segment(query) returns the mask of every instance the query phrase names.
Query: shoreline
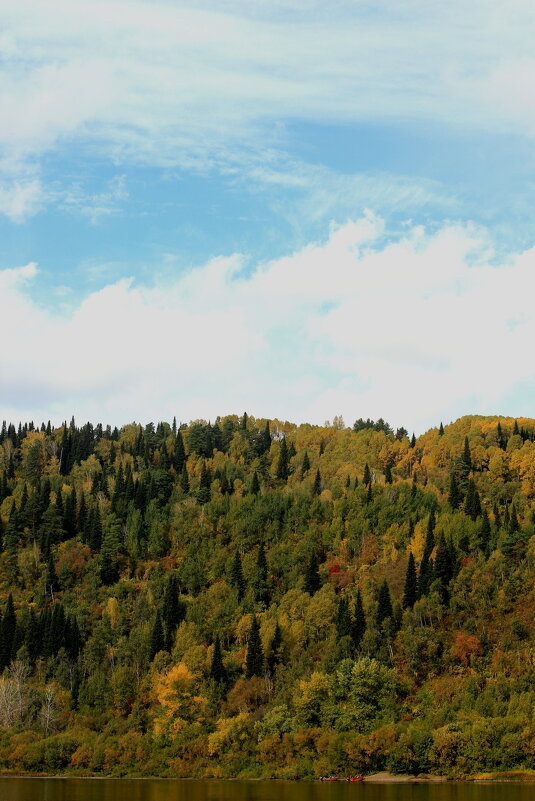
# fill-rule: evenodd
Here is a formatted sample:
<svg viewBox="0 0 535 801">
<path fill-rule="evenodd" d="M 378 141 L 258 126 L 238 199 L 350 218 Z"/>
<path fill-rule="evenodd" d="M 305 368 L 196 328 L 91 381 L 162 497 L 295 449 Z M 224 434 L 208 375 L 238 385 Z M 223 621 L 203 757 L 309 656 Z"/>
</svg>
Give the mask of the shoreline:
<svg viewBox="0 0 535 801">
<path fill-rule="evenodd" d="M 445 783 L 456 784 L 489 784 L 520 783 L 524 784 L 535 783 L 535 774 L 518 772 L 518 776 L 507 772 L 492 774 L 478 774 L 472 777 L 460 778 L 427 774 L 414 775 L 406 774 L 394 774 L 384 771 L 365 777 L 363 784 L 441 784 Z M 31 779 L 76 780 L 148 781 L 211 782 L 279 782 L 283 781 L 292 782 L 319 782 L 318 779 L 299 778 L 291 779 L 274 777 L 268 778 L 249 778 L 229 777 L 221 778 L 205 777 L 133 776 L 114 776 L 66 774 L 36 774 L 28 773 L 0 772 L 0 779 Z M 336 781 L 342 783 L 347 783 L 342 777 Z"/>
</svg>

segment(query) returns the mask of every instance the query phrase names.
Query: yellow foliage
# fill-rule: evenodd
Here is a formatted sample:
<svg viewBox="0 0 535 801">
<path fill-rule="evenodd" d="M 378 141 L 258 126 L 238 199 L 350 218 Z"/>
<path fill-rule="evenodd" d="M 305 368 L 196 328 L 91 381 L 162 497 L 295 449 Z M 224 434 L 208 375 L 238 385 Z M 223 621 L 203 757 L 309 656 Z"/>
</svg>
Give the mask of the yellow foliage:
<svg viewBox="0 0 535 801">
<path fill-rule="evenodd" d="M 247 712 L 241 712 L 236 717 L 219 719 L 216 723 L 216 731 L 209 735 L 208 742 L 208 749 L 210 756 L 215 756 L 224 751 L 230 746 L 242 744 L 251 736 L 251 726 L 252 722 L 251 717 Z"/>
<path fill-rule="evenodd" d="M 110 620 L 111 629 L 115 629 L 117 625 L 119 614 L 119 605 L 117 599 L 113 597 L 110 597 L 106 605 L 106 612 Z"/>
<path fill-rule="evenodd" d="M 172 666 L 166 673 L 157 675 L 154 680 L 154 692 L 155 698 L 161 709 L 160 715 L 155 722 L 155 734 L 177 732 L 189 724 L 203 721 L 206 715 L 207 699 L 195 694 L 195 678 L 184 663 L 179 663 Z"/>
<path fill-rule="evenodd" d="M 409 549 L 412 553 L 416 561 L 418 562 L 422 559 L 425 543 L 425 530 L 420 520 L 415 526 L 413 535 L 409 544 Z"/>
</svg>

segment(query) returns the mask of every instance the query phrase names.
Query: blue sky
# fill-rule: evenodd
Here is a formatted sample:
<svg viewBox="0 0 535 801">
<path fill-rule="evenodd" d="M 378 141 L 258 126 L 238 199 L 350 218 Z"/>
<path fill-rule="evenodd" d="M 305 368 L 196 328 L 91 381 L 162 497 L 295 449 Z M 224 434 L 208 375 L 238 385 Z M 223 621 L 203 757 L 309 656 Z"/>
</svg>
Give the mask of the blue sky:
<svg viewBox="0 0 535 801">
<path fill-rule="evenodd" d="M 299 0 L 202 2 L 56 0 L 41 7 L 32 0 L 7 3 L 0 38 L 0 275 L 4 352 L 0 366 L 1 416 L 60 420 L 69 415 L 120 424 L 132 419 L 191 418 L 236 412 L 320 423 L 341 413 L 349 424 L 357 417 L 383 417 L 417 431 L 464 413 L 532 414 L 535 380 L 528 347 L 535 331 L 535 316 L 528 300 L 535 286 L 533 206 L 535 109 L 534 11 L 527 1 L 452 3 L 404 1 L 306 3 Z"/>
</svg>

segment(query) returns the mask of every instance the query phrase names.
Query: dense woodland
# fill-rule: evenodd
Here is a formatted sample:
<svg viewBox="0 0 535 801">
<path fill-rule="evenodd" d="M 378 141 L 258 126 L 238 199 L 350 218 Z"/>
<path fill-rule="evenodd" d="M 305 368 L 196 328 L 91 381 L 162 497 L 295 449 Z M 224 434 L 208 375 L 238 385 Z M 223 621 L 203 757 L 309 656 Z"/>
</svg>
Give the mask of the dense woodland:
<svg viewBox="0 0 535 801">
<path fill-rule="evenodd" d="M 404 428 L 393 431 L 385 421 L 359 420 L 349 429 L 339 417 L 322 427 L 256 419 L 245 415 L 191 423 L 127 424 L 121 430 L 96 425 L 4 424 L 0 436 L 0 770 L 120 775 L 300 777 L 384 770 L 457 776 L 535 769 L 534 610 L 535 602 L 535 420 L 470 416 L 412 438 Z"/>
</svg>

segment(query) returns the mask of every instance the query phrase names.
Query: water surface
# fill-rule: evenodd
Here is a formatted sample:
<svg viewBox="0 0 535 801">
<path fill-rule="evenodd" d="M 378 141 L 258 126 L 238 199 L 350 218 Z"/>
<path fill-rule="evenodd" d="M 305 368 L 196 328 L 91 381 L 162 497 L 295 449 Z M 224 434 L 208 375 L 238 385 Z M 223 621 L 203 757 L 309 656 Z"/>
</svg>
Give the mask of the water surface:
<svg viewBox="0 0 535 801">
<path fill-rule="evenodd" d="M 236 781 L 141 779 L 15 778 L 0 778 L 0 801 L 535 801 L 535 788 L 533 784 L 510 783 L 477 784 L 465 783 L 430 784 L 363 784 L 277 781 Z"/>
</svg>

